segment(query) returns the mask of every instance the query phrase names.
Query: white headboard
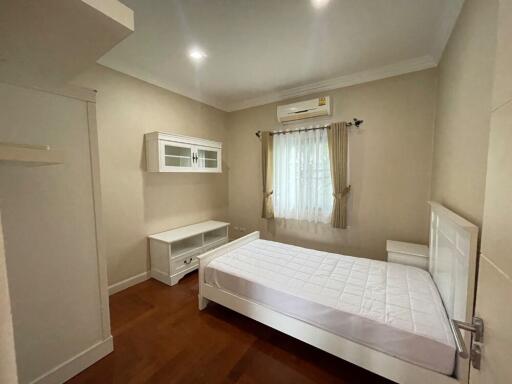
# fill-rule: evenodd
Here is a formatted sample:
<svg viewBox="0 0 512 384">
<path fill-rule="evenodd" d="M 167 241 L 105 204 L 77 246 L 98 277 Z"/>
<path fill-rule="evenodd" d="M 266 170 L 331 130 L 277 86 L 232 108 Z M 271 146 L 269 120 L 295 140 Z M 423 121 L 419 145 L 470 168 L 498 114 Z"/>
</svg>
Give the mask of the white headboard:
<svg viewBox="0 0 512 384">
<path fill-rule="evenodd" d="M 474 291 L 476 274 L 478 227 L 439 204 L 434 202 L 430 202 L 431 210 L 430 245 L 430 253 L 429 270 L 437 286 L 449 317 L 464 321 L 470 321 L 472 316 L 474 299 Z"/>
</svg>

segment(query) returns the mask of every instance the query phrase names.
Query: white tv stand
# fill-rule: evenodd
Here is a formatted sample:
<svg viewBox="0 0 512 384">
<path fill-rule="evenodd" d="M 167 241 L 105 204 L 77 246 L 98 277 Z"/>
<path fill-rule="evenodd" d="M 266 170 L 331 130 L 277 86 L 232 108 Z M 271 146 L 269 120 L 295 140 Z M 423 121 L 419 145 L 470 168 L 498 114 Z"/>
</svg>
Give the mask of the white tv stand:
<svg viewBox="0 0 512 384">
<path fill-rule="evenodd" d="M 177 284 L 182 277 L 188 273 L 197 269 L 199 264 L 197 258 L 197 256 L 228 242 L 228 231 L 229 223 L 217 221 L 208 221 L 200 223 L 178 228 L 149 236 L 149 240 L 151 264 L 151 269 L 150 273 L 151 277 L 171 286 Z"/>
</svg>

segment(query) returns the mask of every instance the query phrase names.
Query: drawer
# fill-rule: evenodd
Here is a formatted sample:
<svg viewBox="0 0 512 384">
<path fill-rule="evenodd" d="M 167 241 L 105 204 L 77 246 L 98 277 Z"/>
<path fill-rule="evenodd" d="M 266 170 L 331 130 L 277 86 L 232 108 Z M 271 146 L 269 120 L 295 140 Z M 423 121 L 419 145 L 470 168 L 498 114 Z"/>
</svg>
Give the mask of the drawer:
<svg viewBox="0 0 512 384">
<path fill-rule="evenodd" d="M 197 258 L 197 254 L 193 254 L 195 255 L 190 255 L 184 256 L 174 259 L 171 260 L 171 275 L 173 275 L 181 272 L 196 266 L 198 266 L 199 262 Z"/>
</svg>

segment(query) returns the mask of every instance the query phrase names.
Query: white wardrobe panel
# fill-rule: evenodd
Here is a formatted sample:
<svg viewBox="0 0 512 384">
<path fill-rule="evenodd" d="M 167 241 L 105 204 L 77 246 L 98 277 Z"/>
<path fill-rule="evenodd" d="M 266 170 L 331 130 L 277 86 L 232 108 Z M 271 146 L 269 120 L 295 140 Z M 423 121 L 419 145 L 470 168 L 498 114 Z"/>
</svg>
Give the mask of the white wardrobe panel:
<svg viewBox="0 0 512 384">
<path fill-rule="evenodd" d="M 17 379 L 16 360 L 15 355 L 11 308 L 7 277 L 2 225 L 0 211 L 0 309 L 0 340 L 2 341 L 0 344 L 0 383 L 16 383 Z"/>
<path fill-rule="evenodd" d="M 14 332 L 20 383 L 28 383 L 103 340 L 101 303 L 96 238 L 87 110 L 87 103 L 76 99 L 0 84 L 0 141 L 33 144 L 47 144 L 64 152 L 64 164 L 39 167 L 0 165 L 0 204 L 3 220 L 7 266 L 13 312 Z"/>
</svg>

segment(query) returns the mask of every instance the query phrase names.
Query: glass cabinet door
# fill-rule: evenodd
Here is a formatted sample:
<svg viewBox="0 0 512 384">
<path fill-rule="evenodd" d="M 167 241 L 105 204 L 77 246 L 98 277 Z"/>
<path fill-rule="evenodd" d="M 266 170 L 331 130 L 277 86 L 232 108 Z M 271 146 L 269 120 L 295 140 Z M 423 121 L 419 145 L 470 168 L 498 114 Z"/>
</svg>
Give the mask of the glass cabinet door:
<svg viewBox="0 0 512 384">
<path fill-rule="evenodd" d="M 221 164 L 220 153 L 219 149 L 215 148 L 201 147 L 197 147 L 196 152 L 197 150 L 197 167 L 206 171 L 216 172 L 220 170 Z"/>
<path fill-rule="evenodd" d="M 177 170 L 182 169 L 189 169 L 193 167 L 193 150 L 192 146 L 186 144 L 167 142 L 162 142 L 163 147 L 161 151 L 163 157 L 162 162 L 164 167 Z"/>
</svg>

